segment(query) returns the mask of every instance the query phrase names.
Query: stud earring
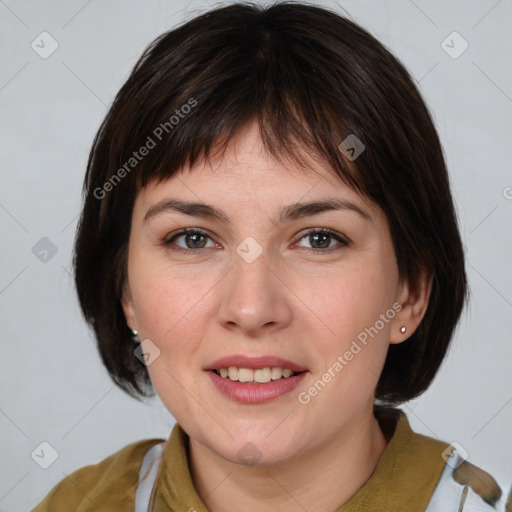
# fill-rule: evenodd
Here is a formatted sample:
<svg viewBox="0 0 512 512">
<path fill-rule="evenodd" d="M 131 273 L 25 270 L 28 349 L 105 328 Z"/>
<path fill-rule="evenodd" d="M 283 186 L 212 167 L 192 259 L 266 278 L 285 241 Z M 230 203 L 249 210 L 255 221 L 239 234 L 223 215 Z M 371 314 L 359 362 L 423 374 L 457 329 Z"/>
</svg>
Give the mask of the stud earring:
<svg viewBox="0 0 512 512">
<path fill-rule="evenodd" d="M 406 331 L 406 327 L 404 326 L 403 325 L 400 329 L 401 334 L 402 333 L 405 333 Z"/>
<path fill-rule="evenodd" d="M 138 335 L 138 331 L 134 329 L 130 329 L 132 333 L 132 338 L 134 343 L 139 343 L 140 341 Z"/>
</svg>

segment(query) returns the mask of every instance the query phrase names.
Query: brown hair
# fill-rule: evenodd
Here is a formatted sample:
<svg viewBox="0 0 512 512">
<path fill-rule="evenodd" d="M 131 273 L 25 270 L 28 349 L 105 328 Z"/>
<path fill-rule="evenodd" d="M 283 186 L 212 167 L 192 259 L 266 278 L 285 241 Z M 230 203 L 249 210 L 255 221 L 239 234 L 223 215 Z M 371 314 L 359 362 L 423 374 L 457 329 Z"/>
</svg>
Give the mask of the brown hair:
<svg viewBox="0 0 512 512">
<path fill-rule="evenodd" d="M 407 401 L 427 390 L 445 356 L 468 294 L 463 251 L 441 143 L 426 105 L 405 68 L 379 41 L 353 22 L 328 9 L 304 3 L 282 2 L 264 7 L 245 2 L 213 9 L 156 38 L 144 51 L 114 101 L 96 135 L 89 157 L 84 186 L 84 204 L 75 240 L 74 261 L 76 287 L 84 317 L 94 330 L 102 360 L 116 383 L 133 396 L 149 394 L 143 387 L 151 384 L 145 366 L 133 355 L 134 347 L 120 302 L 126 271 L 127 251 L 133 205 L 137 191 L 151 180 L 163 180 L 176 174 L 182 167 L 210 157 L 212 148 L 221 141 L 224 148 L 235 133 L 250 120 L 258 120 L 262 141 L 269 154 L 278 159 L 288 155 L 300 165 L 303 148 L 325 160 L 350 187 L 379 205 L 387 216 L 401 279 L 415 288 L 420 271 L 425 268 L 433 283 L 428 308 L 420 325 L 407 341 L 391 345 L 376 391 L 376 398 L 388 404 Z M 354 135 L 365 144 L 365 151 L 353 162 L 338 147 L 348 135 Z"/>
</svg>

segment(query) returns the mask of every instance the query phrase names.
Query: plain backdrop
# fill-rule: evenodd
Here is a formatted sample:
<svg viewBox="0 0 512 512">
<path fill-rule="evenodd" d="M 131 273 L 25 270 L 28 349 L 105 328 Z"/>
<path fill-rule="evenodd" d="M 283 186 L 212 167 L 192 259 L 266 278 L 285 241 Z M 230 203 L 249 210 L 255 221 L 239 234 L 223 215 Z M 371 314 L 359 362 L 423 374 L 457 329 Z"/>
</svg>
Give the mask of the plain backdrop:
<svg viewBox="0 0 512 512">
<path fill-rule="evenodd" d="M 167 437 L 175 421 L 156 398 L 141 404 L 116 389 L 100 362 L 93 339 L 80 315 L 70 272 L 72 243 L 80 209 L 82 182 L 91 142 L 112 100 L 146 45 L 161 33 L 219 3 L 173 0 L 52 1 L 0 0 L 0 248 L 0 326 L 1 330 L 0 385 L 0 511 L 16 512 L 31 509 L 63 477 L 79 467 L 96 462 L 129 443 L 149 437 Z M 433 114 L 446 155 L 467 256 L 467 267 L 472 296 L 469 309 L 462 319 L 449 354 L 431 388 L 418 399 L 403 406 L 414 430 L 465 447 L 470 461 L 491 473 L 507 493 L 512 481 L 512 227 L 512 28 L 512 2 L 508 0 L 384 0 L 342 0 L 317 3 L 335 8 L 363 26 L 384 43 L 411 71 Z M 37 453 L 58 458 L 45 470 L 37 462 Z M 48 57 L 53 44 L 59 47 Z"/>
</svg>

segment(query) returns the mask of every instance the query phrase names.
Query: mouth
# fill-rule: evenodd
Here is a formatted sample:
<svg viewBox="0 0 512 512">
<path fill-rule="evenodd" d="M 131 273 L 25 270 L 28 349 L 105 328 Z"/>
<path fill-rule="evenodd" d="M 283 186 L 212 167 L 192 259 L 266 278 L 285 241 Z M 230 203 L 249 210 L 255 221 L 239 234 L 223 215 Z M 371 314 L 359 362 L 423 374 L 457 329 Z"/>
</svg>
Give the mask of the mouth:
<svg viewBox="0 0 512 512">
<path fill-rule="evenodd" d="M 220 377 L 235 382 L 254 384 L 264 384 L 292 377 L 305 372 L 306 370 L 296 372 L 289 368 L 273 367 L 266 367 L 256 369 L 231 366 L 222 368 L 210 370 Z"/>
<path fill-rule="evenodd" d="M 270 356 L 254 357 L 249 357 L 241 355 L 235 355 L 220 359 L 212 363 L 209 367 L 205 368 L 215 388 L 224 396 L 239 403 L 250 404 L 264 403 L 282 396 L 292 397 L 291 391 L 299 385 L 309 372 L 306 368 L 285 359 Z"/>
</svg>

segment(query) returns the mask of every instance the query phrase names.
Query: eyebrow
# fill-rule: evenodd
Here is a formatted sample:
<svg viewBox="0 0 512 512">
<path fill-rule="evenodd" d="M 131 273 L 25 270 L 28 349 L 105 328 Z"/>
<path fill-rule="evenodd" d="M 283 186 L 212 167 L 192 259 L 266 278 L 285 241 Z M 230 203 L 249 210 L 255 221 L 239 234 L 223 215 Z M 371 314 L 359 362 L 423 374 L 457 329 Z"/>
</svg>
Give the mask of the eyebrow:
<svg viewBox="0 0 512 512">
<path fill-rule="evenodd" d="M 364 210 L 354 203 L 334 198 L 328 198 L 326 199 L 303 203 L 295 203 L 284 207 L 276 218 L 274 223 L 280 223 L 318 214 L 329 211 L 351 211 L 358 214 L 367 221 L 372 221 L 371 216 Z M 205 219 L 221 221 L 229 225 L 231 222 L 228 215 L 223 211 L 205 203 L 199 202 L 192 202 L 171 198 L 167 198 L 159 202 L 149 208 L 144 217 L 144 222 L 151 218 L 166 212 L 176 212 Z"/>
</svg>

